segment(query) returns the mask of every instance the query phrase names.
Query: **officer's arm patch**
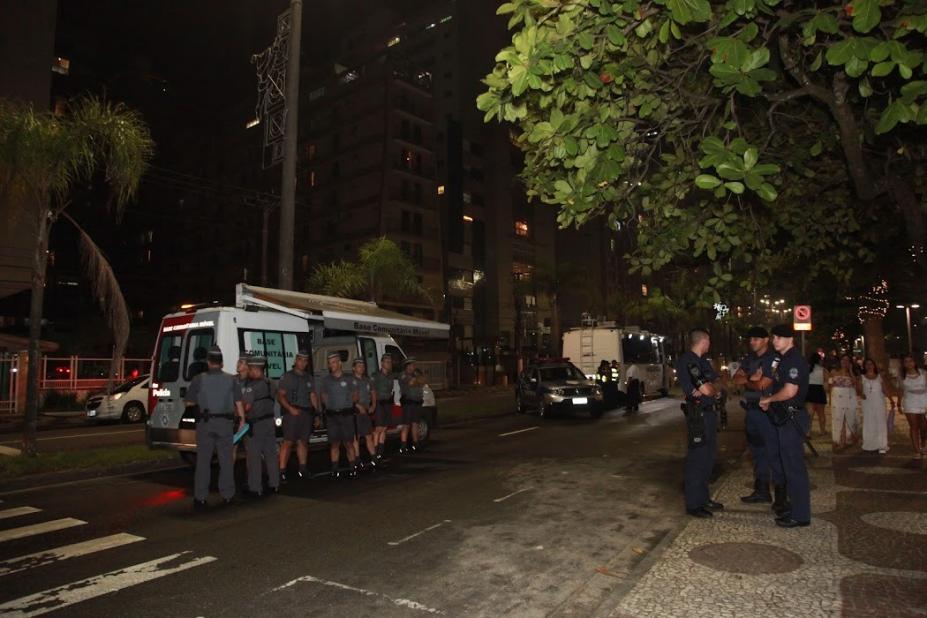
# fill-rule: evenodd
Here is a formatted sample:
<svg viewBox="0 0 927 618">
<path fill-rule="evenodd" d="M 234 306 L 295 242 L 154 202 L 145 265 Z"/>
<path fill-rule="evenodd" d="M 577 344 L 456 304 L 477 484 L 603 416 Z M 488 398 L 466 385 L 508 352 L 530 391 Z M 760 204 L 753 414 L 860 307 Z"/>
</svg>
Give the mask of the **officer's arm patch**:
<svg viewBox="0 0 927 618">
<path fill-rule="evenodd" d="M 794 367 L 789 370 L 789 378 L 793 380 L 797 379 L 798 377 L 799 372 L 797 368 Z"/>
</svg>

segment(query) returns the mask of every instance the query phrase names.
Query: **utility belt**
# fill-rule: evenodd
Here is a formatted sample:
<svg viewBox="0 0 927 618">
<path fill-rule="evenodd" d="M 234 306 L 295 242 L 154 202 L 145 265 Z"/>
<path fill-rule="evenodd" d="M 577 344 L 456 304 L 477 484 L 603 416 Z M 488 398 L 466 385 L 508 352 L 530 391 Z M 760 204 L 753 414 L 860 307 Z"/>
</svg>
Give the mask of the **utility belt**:
<svg viewBox="0 0 927 618">
<path fill-rule="evenodd" d="M 771 423 L 778 427 L 784 425 L 793 419 L 799 411 L 803 410 L 802 406 L 791 405 L 783 402 L 774 402 L 769 405 L 768 413 Z"/>
<path fill-rule="evenodd" d="M 353 406 L 348 408 L 326 410 L 325 414 L 328 416 L 350 416 L 356 414 L 356 410 Z"/>
<path fill-rule="evenodd" d="M 312 414 L 313 412 L 311 406 L 292 406 L 298 409 L 301 413 Z"/>
<path fill-rule="evenodd" d="M 207 409 L 201 412 L 196 419 L 204 422 L 209 422 L 209 420 L 213 418 L 226 419 L 233 420 L 236 415 L 229 413 L 220 414 L 212 413 Z"/>
<path fill-rule="evenodd" d="M 254 423 L 273 418 L 275 414 L 271 413 L 261 415 L 254 417 L 249 417 L 245 420 L 249 423 L 253 425 Z"/>
<path fill-rule="evenodd" d="M 422 405 L 424 400 L 420 399 L 413 399 L 402 397 L 400 401 L 402 405 Z"/>
<path fill-rule="evenodd" d="M 685 403 L 681 406 L 685 414 L 687 430 L 687 439 L 689 448 L 694 448 L 703 446 L 706 442 L 705 413 L 713 409 L 712 407 L 707 407 L 694 400 L 687 399 Z"/>
</svg>

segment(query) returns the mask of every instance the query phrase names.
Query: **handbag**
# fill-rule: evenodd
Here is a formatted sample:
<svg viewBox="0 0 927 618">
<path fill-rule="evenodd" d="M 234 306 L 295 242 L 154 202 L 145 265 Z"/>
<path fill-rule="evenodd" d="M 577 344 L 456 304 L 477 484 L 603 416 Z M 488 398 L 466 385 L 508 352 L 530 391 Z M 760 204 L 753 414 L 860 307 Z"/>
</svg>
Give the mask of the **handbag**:
<svg viewBox="0 0 927 618">
<path fill-rule="evenodd" d="M 391 418 L 401 420 L 403 416 L 403 412 L 401 404 L 397 404 L 393 403 L 391 411 Z"/>
</svg>

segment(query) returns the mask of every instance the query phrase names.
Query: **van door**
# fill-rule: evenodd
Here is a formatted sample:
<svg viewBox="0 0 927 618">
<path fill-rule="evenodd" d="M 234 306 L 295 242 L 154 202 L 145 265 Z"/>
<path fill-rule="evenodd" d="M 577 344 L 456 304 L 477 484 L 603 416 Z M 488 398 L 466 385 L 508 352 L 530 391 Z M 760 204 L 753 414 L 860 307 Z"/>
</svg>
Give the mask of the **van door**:
<svg viewBox="0 0 927 618">
<path fill-rule="evenodd" d="M 366 364 L 368 376 L 379 368 L 379 357 L 376 340 L 368 337 L 359 337 L 360 354 Z"/>
</svg>

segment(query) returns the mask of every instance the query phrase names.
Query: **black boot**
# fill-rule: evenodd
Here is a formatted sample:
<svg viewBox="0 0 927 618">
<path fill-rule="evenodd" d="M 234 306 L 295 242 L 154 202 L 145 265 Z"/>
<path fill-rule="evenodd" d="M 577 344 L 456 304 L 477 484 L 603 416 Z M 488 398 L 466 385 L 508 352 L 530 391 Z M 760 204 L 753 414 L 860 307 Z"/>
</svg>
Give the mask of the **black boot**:
<svg viewBox="0 0 927 618">
<path fill-rule="evenodd" d="M 774 485 L 774 500 L 771 507 L 777 516 L 777 517 L 781 517 L 790 513 L 791 508 L 788 500 L 787 487 L 784 483 L 783 485 Z"/>
<path fill-rule="evenodd" d="M 772 501 L 772 498 L 769 491 L 769 487 L 767 483 L 757 478 L 754 483 L 754 491 L 750 495 L 741 497 L 741 501 L 748 504 L 757 503 L 768 503 Z"/>
</svg>

